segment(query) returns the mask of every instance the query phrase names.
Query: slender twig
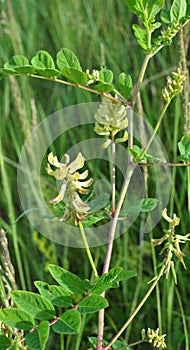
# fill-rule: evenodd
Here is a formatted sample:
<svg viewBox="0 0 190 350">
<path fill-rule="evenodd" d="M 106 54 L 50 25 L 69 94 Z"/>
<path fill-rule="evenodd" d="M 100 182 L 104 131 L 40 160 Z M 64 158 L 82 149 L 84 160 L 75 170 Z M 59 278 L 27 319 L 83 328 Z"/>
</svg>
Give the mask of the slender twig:
<svg viewBox="0 0 190 350">
<path fill-rule="evenodd" d="M 92 257 L 92 256 L 87 240 L 85 232 L 81 221 L 80 220 L 78 224 L 79 226 L 82 238 L 85 248 L 89 261 L 95 276 L 98 277 L 98 273 Z"/>
<path fill-rule="evenodd" d="M 102 349 L 107 350 L 108 350 L 112 344 L 116 341 L 125 330 L 128 326 L 139 311 L 145 303 L 156 286 L 158 282 L 163 274 L 165 269 L 165 265 L 164 265 L 161 270 L 158 276 L 149 289 L 139 304 L 135 310 L 130 316 L 119 331 L 109 343 Z"/>
<path fill-rule="evenodd" d="M 142 152 L 140 153 L 139 158 L 140 159 L 142 159 L 145 154 L 149 148 L 152 143 L 157 132 L 159 128 L 163 118 L 169 105 L 171 101 L 169 100 L 165 105 L 158 119 L 157 123 L 151 136 L 146 146 Z"/>
</svg>

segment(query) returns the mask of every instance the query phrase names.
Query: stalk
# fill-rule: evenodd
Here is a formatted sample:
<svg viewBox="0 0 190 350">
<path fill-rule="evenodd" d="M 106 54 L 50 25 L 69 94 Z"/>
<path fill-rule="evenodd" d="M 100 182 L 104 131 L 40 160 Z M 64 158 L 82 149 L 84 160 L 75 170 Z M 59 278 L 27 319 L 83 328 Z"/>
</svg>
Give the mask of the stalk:
<svg viewBox="0 0 190 350">
<path fill-rule="evenodd" d="M 157 278 L 153 283 L 152 285 L 147 292 L 135 310 L 130 316 L 119 331 L 109 343 L 102 349 L 107 350 L 108 350 L 112 344 L 116 341 L 125 330 L 131 322 L 142 307 L 149 297 L 156 286 L 158 282 L 163 274 L 165 267 L 165 265 L 164 265 L 161 270 L 158 277 Z"/>
<path fill-rule="evenodd" d="M 85 231 L 84 229 L 81 221 L 79 221 L 79 227 L 83 241 L 87 255 L 88 258 L 91 266 L 94 273 L 95 277 L 98 277 L 98 273 L 92 257 L 92 256 L 87 240 L 86 236 Z"/>
</svg>

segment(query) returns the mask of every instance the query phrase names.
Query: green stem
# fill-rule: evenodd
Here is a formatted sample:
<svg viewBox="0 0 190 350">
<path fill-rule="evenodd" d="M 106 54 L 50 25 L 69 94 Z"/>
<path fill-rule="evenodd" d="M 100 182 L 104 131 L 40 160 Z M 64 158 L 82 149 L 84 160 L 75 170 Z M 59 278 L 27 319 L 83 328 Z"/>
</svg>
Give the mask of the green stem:
<svg viewBox="0 0 190 350">
<path fill-rule="evenodd" d="M 186 320 L 183 307 L 181 299 L 180 294 L 178 291 L 177 287 L 175 288 L 176 292 L 179 305 L 182 318 L 184 330 L 185 340 L 185 350 L 189 350 L 189 336 L 187 326 Z"/>
<path fill-rule="evenodd" d="M 149 148 L 154 139 L 155 136 L 159 128 L 163 118 L 169 105 L 171 101 L 168 101 L 165 105 L 160 115 L 154 130 L 149 140 L 147 145 L 144 149 L 140 154 L 139 156 L 139 160 L 141 160 Z"/>
<path fill-rule="evenodd" d="M 149 297 L 152 292 L 156 286 L 159 280 L 163 274 L 165 267 L 165 265 L 164 265 L 161 270 L 158 277 L 157 278 L 153 283 L 141 301 L 135 310 L 131 315 L 128 320 L 127 320 L 119 331 L 109 343 L 102 349 L 107 350 L 108 350 L 112 344 L 116 341 L 125 330 L 131 322 L 142 307 Z"/>
<path fill-rule="evenodd" d="M 92 257 L 92 255 L 87 241 L 85 232 L 81 221 L 78 222 L 81 234 L 83 241 L 86 251 L 89 261 L 95 276 L 98 277 L 98 273 Z"/>
<path fill-rule="evenodd" d="M 138 93 L 140 90 L 141 84 L 144 78 L 145 72 L 150 59 L 151 59 L 151 55 L 149 54 L 147 54 L 144 59 L 141 70 L 139 75 L 138 80 L 133 92 L 132 100 L 132 104 L 134 104 L 136 100 Z"/>
<path fill-rule="evenodd" d="M 11 74 L 14 76 L 28 76 L 34 78 L 56 82 L 61 84 L 78 88 L 101 96 L 105 96 L 109 99 L 115 102 L 120 103 L 122 104 L 123 102 L 127 103 L 127 101 L 122 95 L 122 101 L 121 101 L 114 97 L 110 94 L 105 92 L 100 92 L 88 87 L 88 86 L 70 82 L 68 81 L 58 79 L 54 77 L 50 78 L 49 77 L 41 76 L 34 74 L 26 74 L 28 75 L 22 74 Z"/>
<path fill-rule="evenodd" d="M 190 218 L 190 168 L 188 165 L 187 170 L 187 191 L 188 205 L 188 212 Z"/>
</svg>

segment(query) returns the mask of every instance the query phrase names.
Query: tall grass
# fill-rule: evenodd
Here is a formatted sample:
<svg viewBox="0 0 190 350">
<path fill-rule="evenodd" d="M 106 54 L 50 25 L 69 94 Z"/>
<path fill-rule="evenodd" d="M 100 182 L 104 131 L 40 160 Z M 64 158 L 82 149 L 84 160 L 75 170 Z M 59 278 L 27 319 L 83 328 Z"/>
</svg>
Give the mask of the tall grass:
<svg viewBox="0 0 190 350">
<path fill-rule="evenodd" d="M 55 58 L 55 53 L 62 47 L 66 47 L 74 51 L 80 59 L 84 68 L 98 68 L 102 63 L 112 69 L 116 76 L 123 71 L 131 74 L 135 81 L 138 76 L 144 54 L 138 47 L 131 30 L 131 25 L 136 19 L 129 13 L 124 0 L 88 0 L 59 0 L 38 2 L 34 0 L 8 0 L 1 3 L 1 34 L 0 67 L 14 54 L 22 54 L 32 58 L 39 49 L 48 50 Z M 17 221 L 22 212 L 18 196 L 16 178 L 17 164 L 23 144 L 33 127 L 50 114 L 62 108 L 81 102 L 98 101 L 97 97 L 73 88 L 61 87 L 52 82 L 39 81 L 28 78 L 13 78 L 0 80 L 0 123 L 1 205 L 0 226 L 7 231 L 11 249 L 11 256 L 15 267 L 18 287 L 32 290 L 34 279 L 49 279 L 45 266 L 50 262 L 57 263 L 84 277 L 89 278 L 90 271 L 83 250 L 62 247 L 36 234 L 34 229 L 24 216 Z M 189 290 L 189 274 L 190 262 L 188 258 L 189 249 L 186 248 L 187 271 L 179 274 L 179 285 L 177 291 L 171 281 L 161 281 L 157 294 L 153 294 L 131 327 L 127 330 L 126 337 L 132 341 L 139 338 L 141 329 L 149 326 L 156 329 L 158 317 L 162 320 L 162 331 L 168 333 L 168 350 L 187 348 L 187 338 L 190 331 L 190 320 L 187 311 L 190 307 Z M 113 265 L 128 267 L 138 272 L 138 279 L 123 283 L 119 293 L 110 293 L 110 309 L 106 321 L 106 332 L 108 337 L 122 325 L 131 310 L 131 304 L 135 304 L 142 296 L 147 288 L 146 282 L 152 277 L 153 272 L 150 234 L 139 238 L 139 226 L 136 222 L 122 237 L 116 240 L 113 258 Z M 178 44 L 176 40 L 171 47 L 163 49 L 151 63 L 147 72 L 146 81 L 141 95 L 144 114 L 152 125 L 156 124 L 157 116 L 162 104 L 160 89 L 164 86 L 166 75 L 170 68 L 177 66 L 180 58 L 178 54 Z M 183 133 L 182 101 L 178 97 L 169 109 L 159 132 L 171 161 L 175 161 L 177 154 L 177 144 Z M 169 209 L 177 213 L 181 218 L 181 229 L 184 233 L 189 231 L 189 218 L 187 210 L 187 174 L 185 168 L 172 168 L 172 188 Z M 68 337 L 65 349 L 77 350 L 86 348 L 86 343 L 78 337 Z M 92 250 L 96 257 L 97 264 L 101 266 L 106 248 L 103 246 Z M 90 328 L 96 334 L 96 327 L 89 315 L 84 321 L 84 332 L 86 337 Z M 61 155 L 66 147 L 66 140 L 63 136 L 60 140 L 60 145 L 56 145 L 56 152 Z M 86 129 L 75 134 L 76 139 L 87 139 Z M 154 237 L 161 234 L 163 228 L 161 223 L 154 231 Z M 54 339 L 50 339 L 49 349 L 55 349 Z M 157 313 L 156 301 L 161 304 L 159 317 Z M 43 249 L 44 245 L 51 248 L 48 254 Z M 121 311 L 118 320 L 118 307 Z M 160 261 L 158 257 L 154 266 Z M 105 170 L 100 168 L 100 173 Z"/>
</svg>

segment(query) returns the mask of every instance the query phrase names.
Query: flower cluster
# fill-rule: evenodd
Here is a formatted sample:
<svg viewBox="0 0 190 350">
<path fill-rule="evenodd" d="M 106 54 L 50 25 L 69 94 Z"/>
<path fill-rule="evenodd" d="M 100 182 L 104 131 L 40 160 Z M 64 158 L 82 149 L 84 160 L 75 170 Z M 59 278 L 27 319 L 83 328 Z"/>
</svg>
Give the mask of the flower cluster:
<svg viewBox="0 0 190 350">
<path fill-rule="evenodd" d="M 177 283 L 177 279 L 176 275 L 174 262 L 173 259 L 173 255 L 175 255 L 179 261 L 183 264 L 184 268 L 186 268 L 184 260 L 184 254 L 181 250 L 180 247 L 180 243 L 185 243 L 186 241 L 190 241 L 190 235 L 189 233 L 184 236 L 185 235 L 180 235 L 175 233 L 175 226 L 179 226 L 180 220 L 174 213 L 173 218 L 170 218 L 167 214 L 167 210 L 166 208 L 162 211 L 162 215 L 165 220 L 169 222 L 171 226 L 169 229 L 165 230 L 165 235 L 158 239 L 152 239 L 154 246 L 161 245 L 165 240 L 166 242 L 163 248 L 159 254 L 166 253 L 166 256 L 163 262 L 164 268 L 164 274 L 168 275 L 171 269 L 175 282 L 176 283 Z"/>
<path fill-rule="evenodd" d="M 157 48 L 164 45 L 170 45 L 172 41 L 172 40 L 176 35 L 179 32 L 180 28 L 180 24 L 177 20 L 176 22 L 172 23 L 171 27 L 170 25 L 166 30 L 161 31 L 161 35 L 154 40 L 153 43 L 154 44 L 152 52 L 153 53 L 158 50 L 157 49 Z"/>
<path fill-rule="evenodd" d="M 183 83 L 185 79 L 185 75 L 184 74 L 181 70 L 182 69 L 178 68 L 177 72 L 172 72 L 172 77 L 168 77 L 167 80 L 167 86 L 162 90 L 162 94 L 166 102 L 170 102 L 172 98 L 179 94 L 183 89 Z"/>
<path fill-rule="evenodd" d="M 108 146 L 119 131 L 124 130 L 124 133 L 122 138 L 118 138 L 113 140 L 118 143 L 121 142 L 125 142 L 128 138 L 128 134 L 126 130 L 125 129 L 128 127 L 127 108 L 116 101 L 108 102 L 107 98 L 103 97 L 102 102 L 99 107 L 96 114 L 95 115 L 96 122 L 94 130 L 99 135 L 103 135 L 108 136 L 109 139 L 108 139 L 104 145 L 104 148 L 108 147 Z"/>
<path fill-rule="evenodd" d="M 87 188 L 92 184 L 93 180 L 92 178 L 85 180 L 88 175 L 88 170 L 84 171 L 83 173 L 79 173 L 77 170 L 81 169 L 84 165 L 85 160 L 82 154 L 79 153 L 74 161 L 70 163 L 70 158 L 68 154 L 64 155 L 65 160 L 64 164 L 59 162 L 56 156 L 53 156 L 52 151 L 48 156 L 48 162 L 46 170 L 49 175 L 54 176 L 57 180 L 61 182 L 61 187 L 58 195 L 54 199 L 50 200 L 50 203 L 57 204 L 63 200 L 65 204 L 65 213 L 61 220 L 61 221 L 65 221 L 71 216 L 73 216 L 76 225 L 79 221 L 85 220 L 90 208 L 80 197 L 79 194 L 86 194 L 90 191 Z M 58 169 L 53 170 L 51 166 L 53 166 Z"/>
<path fill-rule="evenodd" d="M 86 74 L 88 78 L 87 86 L 88 85 L 89 85 L 95 82 L 100 79 L 99 71 L 94 69 L 93 70 L 91 74 L 89 71 L 89 69 L 86 70 Z"/>
<path fill-rule="evenodd" d="M 162 335 L 159 335 L 159 328 L 155 331 L 149 328 L 147 329 L 149 330 L 142 329 L 142 340 L 143 340 L 152 344 L 154 348 L 155 347 L 157 348 L 161 347 L 163 349 L 167 348 L 166 347 L 165 340 L 166 334 Z"/>
</svg>

